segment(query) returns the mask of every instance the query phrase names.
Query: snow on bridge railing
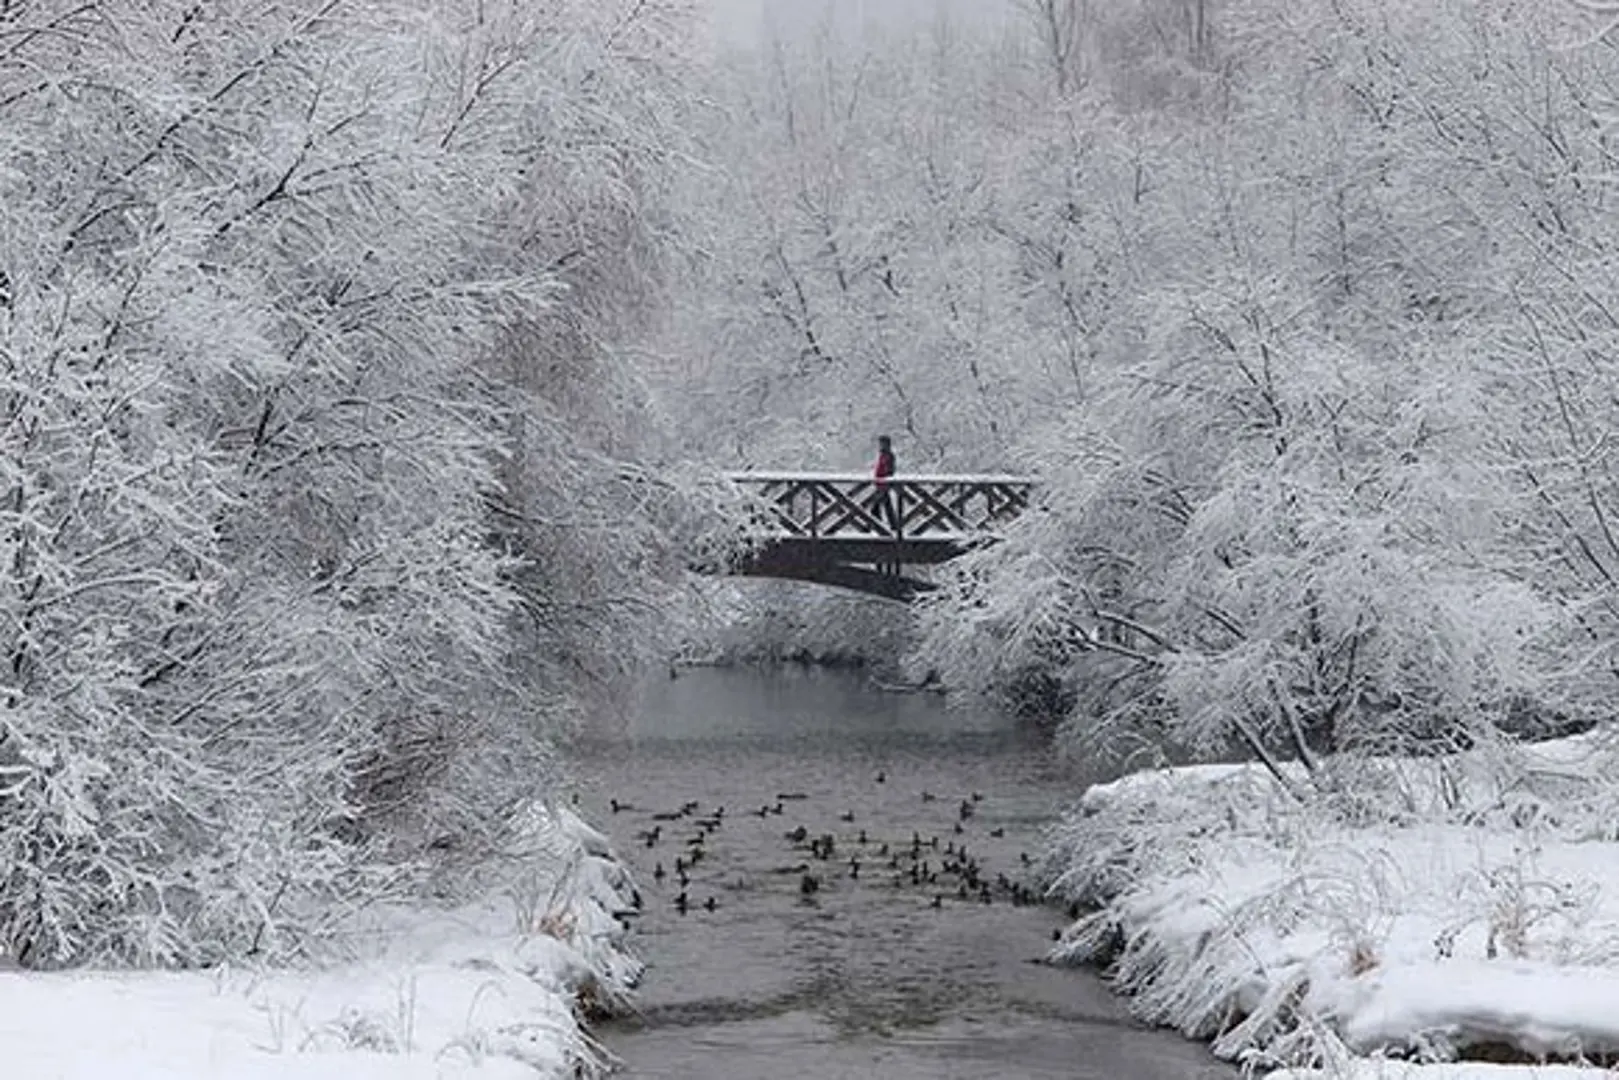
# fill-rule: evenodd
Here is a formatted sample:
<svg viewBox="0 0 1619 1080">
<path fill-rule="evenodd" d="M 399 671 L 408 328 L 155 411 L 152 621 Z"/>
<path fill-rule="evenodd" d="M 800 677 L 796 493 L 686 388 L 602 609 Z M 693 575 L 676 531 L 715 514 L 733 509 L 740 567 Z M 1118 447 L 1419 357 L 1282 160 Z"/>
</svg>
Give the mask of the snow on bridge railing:
<svg viewBox="0 0 1619 1080">
<path fill-rule="evenodd" d="M 775 537 L 822 539 L 891 539 L 956 541 L 989 535 L 1027 507 L 1034 481 L 1027 477 L 995 474 L 973 475 L 901 475 L 879 484 L 871 475 L 760 471 L 729 473 L 729 480 L 753 491 L 764 506 L 766 519 L 757 523 Z"/>
</svg>

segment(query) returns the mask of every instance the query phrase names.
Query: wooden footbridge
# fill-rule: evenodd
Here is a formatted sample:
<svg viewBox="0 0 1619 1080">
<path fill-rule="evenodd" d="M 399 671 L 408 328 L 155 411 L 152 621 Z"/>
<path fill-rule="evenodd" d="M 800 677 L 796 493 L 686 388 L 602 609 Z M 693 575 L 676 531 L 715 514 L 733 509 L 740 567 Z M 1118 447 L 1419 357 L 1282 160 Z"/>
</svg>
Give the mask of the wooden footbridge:
<svg viewBox="0 0 1619 1080">
<path fill-rule="evenodd" d="M 1028 507 L 1034 481 L 1017 476 L 909 476 L 893 478 L 880 485 L 868 475 L 743 472 L 729 476 L 750 498 L 754 513 L 748 529 L 749 551 L 731 565 L 732 573 L 816 582 L 906 601 L 933 587 L 930 582 L 906 575 L 906 567 L 941 564 L 999 536 L 1002 526 Z"/>
</svg>

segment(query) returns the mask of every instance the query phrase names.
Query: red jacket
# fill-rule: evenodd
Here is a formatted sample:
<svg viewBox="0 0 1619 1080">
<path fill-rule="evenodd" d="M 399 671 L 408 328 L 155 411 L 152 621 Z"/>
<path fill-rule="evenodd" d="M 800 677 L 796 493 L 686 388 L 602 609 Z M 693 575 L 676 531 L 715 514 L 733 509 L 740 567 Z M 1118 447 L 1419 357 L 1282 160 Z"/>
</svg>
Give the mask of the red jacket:
<svg viewBox="0 0 1619 1080">
<path fill-rule="evenodd" d="M 892 451 L 884 450 L 879 452 L 874 467 L 874 477 L 880 485 L 884 481 L 893 476 L 895 472 L 895 459 Z"/>
</svg>

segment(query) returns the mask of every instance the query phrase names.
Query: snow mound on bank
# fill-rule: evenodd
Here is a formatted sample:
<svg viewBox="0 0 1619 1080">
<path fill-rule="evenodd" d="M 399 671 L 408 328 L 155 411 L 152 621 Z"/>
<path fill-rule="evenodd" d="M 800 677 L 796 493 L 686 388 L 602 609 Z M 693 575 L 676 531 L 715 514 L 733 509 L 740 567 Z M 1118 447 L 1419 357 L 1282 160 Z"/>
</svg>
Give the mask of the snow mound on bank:
<svg viewBox="0 0 1619 1080">
<path fill-rule="evenodd" d="M 106 972 L 0 973 L 0 1073 L 37 1080 L 252 1078 L 295 1080 L 408 1080 L 569 1078 L 602 1071 L 606 1062 L 581 1027 L 577 1007 L 614 1008 L 625 1003 L 642 970 L 624 948 L 625 929 L 612 913 L 630 907 L 631 883 L 602 836 L 566 810 L 535 806 L 525 813 L 520 854 L 525 866 L 502 895 L 453 911 L 389 911 L 368 918 L 363 960 L 319 971 Z"/>
<path fill-rule="evenodd" d="M 1442 1032 L 1454 1045 L 1507 1044 L 1538 1056 L 1612 1053 L 1619 1050 L 1619 969 L 1559 966 L 1544 963 L 1453 960 L 1447 963 L 1406 963 L 1376 968 L 1355 979 L 1331 981 L 1312 993 L 1312 1003 L 1339 1020 L 1345 1040 L 1351 1047 L 1370 1048 L 1401 1044 L 1417 1033 Z"/>
<path fill-rule="evenodd" d="M 1560 1065 L 1529 1066 L 1473 1063 L 1417 1064 L 1393 1061 L 1360 1061 L 1332 1071 L 1309 1069 L 1285 1069 L 1270 1074 L 1268 1080 L 1612 1080 L 1614 1073 L 1608 1070 L 1591 1067 Z"/>
<path fill-rule="evenodd" d="M 1332 1075 L 1408 1075 L 1356 1072 L 1373 1054 L 1444 1063 L 1477 1047 L 1539 1059 L 1619 1054 L 1619 810 L 1606 777 L 1619 775 L 1610 737 L 1590 735 L 1534 747 L 1497 747 L 1447 758 L 1342 762 L 1326 777 L 1288 770 L 1278 779 L 1257 765 L 1198 766 L 1138 774 L 1090 790 L 1054 834 L 1046 865 L 1056 893 L 1098 909 L 1073 925 L 1051 955 L 1060 962 L 1113 962 L 1115 983 L 1142 1018 L 1212 1040 L 1216 1053 L 1257 1067 L 1333 1067 Z"/>
</svg>

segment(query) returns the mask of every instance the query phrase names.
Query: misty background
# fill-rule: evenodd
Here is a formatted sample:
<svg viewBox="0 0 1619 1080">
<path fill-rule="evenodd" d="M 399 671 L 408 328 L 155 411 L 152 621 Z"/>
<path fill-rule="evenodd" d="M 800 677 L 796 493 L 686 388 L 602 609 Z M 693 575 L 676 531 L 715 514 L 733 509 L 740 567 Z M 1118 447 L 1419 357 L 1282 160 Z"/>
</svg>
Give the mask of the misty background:
<svg viewBox="0 0 1619 1080">
<path fill-rule="evenodd" d="M 1002 30 L 1018 17 L 1013 0 L 815 0 L 699 0 L 714 39 L 731 46 L 764 45 L 775 39 L 792 40 L 830 29 L 847 38 L 857 40 L 870 36 L 881 36 L 907 26 L 947 21 L 950 25 Z"/>
</svg>

